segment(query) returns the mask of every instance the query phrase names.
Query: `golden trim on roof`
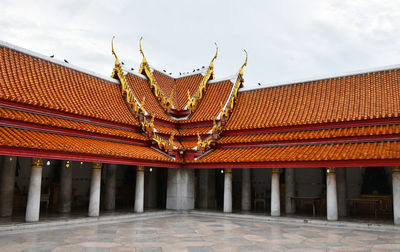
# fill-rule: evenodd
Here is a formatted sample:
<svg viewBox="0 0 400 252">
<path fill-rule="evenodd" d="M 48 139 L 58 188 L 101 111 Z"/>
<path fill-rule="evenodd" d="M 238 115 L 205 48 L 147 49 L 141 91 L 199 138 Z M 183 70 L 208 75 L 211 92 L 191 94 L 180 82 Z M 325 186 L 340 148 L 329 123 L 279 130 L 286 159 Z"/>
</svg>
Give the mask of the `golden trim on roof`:
<svg viewBox="0 0 400 252">
<path fill-rule="evenodd" d="M 199 103 L 205 92 L 207 83 L 210 79 L 214 79 L 214 61 L 217 57 L 218 53 L 218 46 L 215 42 L 216 48 L 216 52 L 214 56 L 211 61 L 206 73 L 203 78 L 196 92 L 192 98 L 188 89 L 188 102 L 186 106 L 186 108 L 192 112 L 196 109 Z"/>
<path fill-rule="evenodd" d="M 163 150 L 167 151 L 172 149 L 174 145 L 173 140 L 173 136 L 167 141 L 161 137 L 156 134 L 154 126 L 154 122 L 155 114 L 153 114 L 152 118 L 149 122 L 146 117 L 147 113 L 144 108 L 145 100 L 145 96 L 143 96 L 141 104 L 138 102 L 131 89 L 126 79 L 121 66 L 118 59 L 113 47 L 113 41 L 115 37 L 113 37 L 111 42 L 112 50 L 112 54 L 116 57 L 115 64 L 112 76 L 113 77 L 117 75 L 121 83 L 121 88 L 123 96 L 131 109 L 134 116 L 139 122 L 143 131 L 145 132 L 145 134 L 157 143 L 159 148 Z M 143 56 L 143 61 L 147 63 L 140 45 L 140 50 Z"/>
<path fill-rule="evenodd" d="M 168 97 L 164 94 L 156 80 L 151 70 L 143 51 L 142 48 L 141 44 L 142 38 L 140 38 L 140 52 L 143 56 L 141 65 L 139 71 L 139 73 L 144 74 L 147 76 L 150 82 L 151 89 L 164 110 L 167 112 L 172 108 L 173 108 L 173 104 L 172 100 L 173 96 L 172 90 L 170 96 Z"/>
<path fill-rule="evenodd" d="M 214 118 L 213 123 L 213 127 L 211 132 L 211 136 L 209 136 L 204 140 L 202 140 L 198 132 L 197 150 L 205 151 L 212 147 L 210 146 L 215 143 L 218 139 L 223 130 L 223 127 L 230 116 L 233 110 L 237 97 L 239 88 L 243 86 L 243 70 L 244 66 L 247 66 L 248 54 L 246 50 L 244 50 L 246 56 L 245 61 L 241 67 L 238 74 L 236 81 L 233 87 L 232 93 L 225 107 L 223 105 L 221 101 L 221 105 L 220 120 L 217 124 Z"/>
</svg>

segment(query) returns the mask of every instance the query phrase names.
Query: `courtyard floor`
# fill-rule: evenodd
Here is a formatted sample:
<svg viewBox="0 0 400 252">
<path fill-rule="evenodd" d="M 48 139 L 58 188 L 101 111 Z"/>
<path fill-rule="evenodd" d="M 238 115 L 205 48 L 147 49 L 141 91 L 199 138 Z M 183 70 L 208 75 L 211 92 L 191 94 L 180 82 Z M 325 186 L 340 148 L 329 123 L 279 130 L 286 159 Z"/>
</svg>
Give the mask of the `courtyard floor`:
<svg viewBox="0 0 400 252">
<path fill-rule="evenodd" d="M 232 218 L 228 219 L 186 215 L 151 218 L 144 220 L 127 221 L 116 223 L 83 225 L 78 227 L 59 227 L 42 231 L 29 230 L 11 234 L 0 234 L 0 251 L 138 251 L 152 252 L 161 251 L 172 251 L 176 252 L 183 251 L 196 252 L 219 251 L 386 251 L 391 250 L 400 251 L 400 233 L 384 231 L 365 231 L 347 228 L 321 227 L 307 225 L 270 223 Z"/>
</svg>

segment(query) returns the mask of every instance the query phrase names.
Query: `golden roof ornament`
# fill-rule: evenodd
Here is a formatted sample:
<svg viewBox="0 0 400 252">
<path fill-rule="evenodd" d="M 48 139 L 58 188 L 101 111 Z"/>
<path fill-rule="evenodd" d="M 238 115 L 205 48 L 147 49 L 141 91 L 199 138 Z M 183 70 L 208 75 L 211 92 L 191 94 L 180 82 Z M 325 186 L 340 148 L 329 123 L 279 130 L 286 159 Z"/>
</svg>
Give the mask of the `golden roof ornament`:
<svg viewBox="0 0 400 252">
<path fill-rule="evenodd" d="M 246 53 L 246 56 L 244 64 L 241 66 L 240 71 L 239 73 L 241 77 L 242 77 L 244 73 L 243 74 L 243 70 L 244 66 L 248 66 L 247 65 L 248 54 L 246 50 L 244 48 L 244 52 Z"/>
</svg>

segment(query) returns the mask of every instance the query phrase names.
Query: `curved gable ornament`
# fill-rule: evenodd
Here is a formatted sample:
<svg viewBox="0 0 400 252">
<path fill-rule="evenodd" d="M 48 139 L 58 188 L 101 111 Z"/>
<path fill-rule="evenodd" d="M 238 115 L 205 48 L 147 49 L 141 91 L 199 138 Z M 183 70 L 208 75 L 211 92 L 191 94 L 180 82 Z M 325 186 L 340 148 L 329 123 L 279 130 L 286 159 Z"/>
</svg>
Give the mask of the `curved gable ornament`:
<svg viewBox="0 0 400 252">
<path fill-rule="evenodd" d="M 167 112 L 172 108 L 173 108 L 173 104 L 172 100 L 173 98 L 173 94 L 172 90 L 171 93 L 169 97 L 166 96 L 161 89 L 154 76 L 151 70 L 146 58 L 142 49 L 141 40 L 142 42 L 143 37 L 141 37 L 140 40 L 140 52 L 143 56 L 141 65 L 139 71 L 139 73 L 144 75 L 147 76 L 150 82 L 150 86 L 155 96 L 160 103 L 163 109 Z"/>
<path fill-rule="evenodd" d="M 218 54 L 218 46 L 216 42 L 215 44 L 216 48 L 216 52 L 210 63 L 206 73 L 203 78 L 198 88 L 193 97 L 190 94 L 189 89 L 188 92 L 188 102 L 186 106 L 186 109 L 190 110 L 191 113 L 196 109 L 205 92 L 207 83 L 210 79 L 214 79 L 214 60 L 217 58 Z"/>
</svg>

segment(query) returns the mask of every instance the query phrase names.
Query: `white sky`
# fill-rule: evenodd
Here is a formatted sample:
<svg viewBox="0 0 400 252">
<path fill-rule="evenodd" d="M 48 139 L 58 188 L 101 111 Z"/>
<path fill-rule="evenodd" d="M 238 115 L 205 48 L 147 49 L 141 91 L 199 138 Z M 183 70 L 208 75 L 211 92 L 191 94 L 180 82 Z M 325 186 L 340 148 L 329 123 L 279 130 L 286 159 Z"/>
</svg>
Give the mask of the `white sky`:
<svg viewBox="0 0 400 252">
<path fill-rule="evenodd" d="M 259 82 L 264 86 L 279 82 L 332 74 L 400 63 L 400 2 L 395 0 L 362 0 L 340 1 L 331 0 L 307 1 L 294 0 L 274 1 L 219 1 L 215 0 L 191 1 L 187 0 L 151 1 L 131 1 L 125 0 L 109 1 L 72 0 L 63 2 L 38 0 L 32 1 L 0 0 L 0 39 L 42 54 L 53 55 L 59 60 L 67 59 L 70 63 L 104 75 L 109 75 L 113 67 L 114 60 L 111 54 L 110 43 L 112 36 L 116 35 L 115 50 L 127 67 L 132 67 L 137 71 L 141 58 L 139 51 L 139 38 L 143 36 L 143 48 L 149 63 L 159 69 L 174 73 L 191 71 L 204 65 L 208 65 L 215 52 L 214 42 L 218 43 L 220 51 L 215 64 L 216 79 L 236 74 L 244 59 L 243 49 L 247 49 L 249 56 L 248 66 L 245 70 L 245 87 L 257 87 Z"/>
</svg>

